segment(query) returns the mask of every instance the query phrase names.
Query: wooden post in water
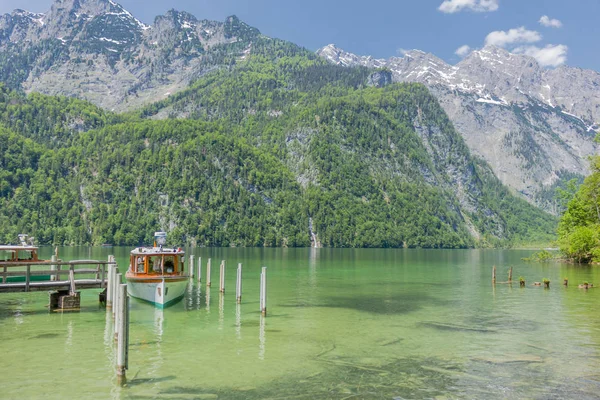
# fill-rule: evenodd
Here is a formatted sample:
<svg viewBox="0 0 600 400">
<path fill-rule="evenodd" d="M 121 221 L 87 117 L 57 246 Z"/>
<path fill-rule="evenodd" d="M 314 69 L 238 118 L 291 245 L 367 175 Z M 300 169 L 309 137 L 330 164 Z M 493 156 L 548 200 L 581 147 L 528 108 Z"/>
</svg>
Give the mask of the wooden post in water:
<svg viewBox="0 0 600 400">
<path fill-rule="evenodd" d="M 57 280 L 57 276 L 52 274 L 50 279 L 51 281 L 55 281 Z M 53 262 L 57 262 L 57 257 L 54 255 L 51 256 L 51 261 Z M 56 271 L 56 265 L 51 265 L 50 268 L 51 271 Z"/>
<path fill-rule="evenodd" d="M 112 311 L 113 313 L 113 318 L 115 318 L 115 313 L 117 312 L 116 307 L 117 309 L 117 291 L 120 284 L 121 284 L 119 271 L 118 266 L 115 265 L 113 276 L 113 307 Z"/>
<path fill-rule="evenodd" d="M 206 274 L 207 274 L 206 282 L 206 286 L 209 287 L 211 286 L 211 258 L 209 258 L 207 264 L 207 270 Z"/>
<path fill-rule="evenodd" d="M 28 265 L 26 267 L 26 274 L 25 291 L 28 292 L 29 292 L 30 279 L 31 267 L 32 266 Z"/>
<path fill-rule="evenodd" d="M 198 263 L 197 280 L 199 282 L 201 282 L 202 262 L 202 257 L 198 257 Z"/>
<path fill-rule="evenodd" d="M 116 264 L 113 264 L 114 260 L 114 256 L 109 254 L 108 259 L 108 270 L 106 288 L 107 293 L 106 298 L 106 305 L 107 309 L 111 309 L 113 305 L 114 289 L 114 280 L 115 270 Z"/>
<path fill-rule="evenodd" d="M 120 284 L 119 287 L 119 319 L 118 317 L 119 325 L 118 329 L 119 333 L 117 343 L 117 383 L 122 386 L 126 384 L 126 371 L 128 368 L 128 356 L 129 334 L 129 299 L 127 293 L 127 284 Z"/>
<path fill-rule="evenodd" d="M 513 269 L 511 266 L 508 273 L 508 282 L 511 283 L 512 281 L 512 273 Z"/>
<path fill-rule="evenodd" d="M 493 268 L 492 279 L 492 283 L 495 284 L 496 282 L 496 267 L 494 264 Z"/>
<path fill-rule="evenodd" d="M 115 289 L 114 304 L 113 308 L 115 311 L 114 317 L 115 321 L 114 328 L 114 337 L 115 341 L 118 340 L 118 336 L 120 327 L 121 309 L 122 305 L 122 299 L 120 290 L 122 274 L 118 273 L 115 278 L 116 282 Z"/>
<path fill-rule="evenodd" d="M 239 305 L 241 303 L 242 293 L 242 264 L 240 263 L 239 262 L 237 270 L 236 289 L 236 300 Z"/>
<path fill-rule="evenodd" d="M 262 267 L 261 277 L 260 284 L 260 310 L 263 316 L 267 316 L 267 279 L 266 275 L 267 267 Z"/>
<path fill-rule="evenodd" d="M 189 261 L 189 278 L 193 278 L 194 276 L 194 255 L 192 254 L 190 254 Z"/>
<path fill-rule="evenodd" d="M 107 293 L 106 298 L 106 306 L 107 310 L 111 308 L 112 308 L 112 299 L 113 279 L 113 275 L 114 265 L 110 264 L 108 264 L 108 268 L 107 281 L 106 289 Z"/>
<path fill-rule="evenodd" d="M 225 260 L 222 260 L 221 264 L 220 265 L 220 292 L 223 293 L 225 292 Z"/>
</svg>

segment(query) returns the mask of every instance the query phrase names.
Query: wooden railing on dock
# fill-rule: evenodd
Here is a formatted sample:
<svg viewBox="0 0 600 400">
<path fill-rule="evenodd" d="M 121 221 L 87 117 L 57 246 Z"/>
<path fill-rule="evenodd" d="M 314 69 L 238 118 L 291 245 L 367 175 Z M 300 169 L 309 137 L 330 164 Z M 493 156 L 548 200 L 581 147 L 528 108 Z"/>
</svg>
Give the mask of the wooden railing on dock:
<svg viewBox="0 0 600 400">
<path fill-rule="evenodd" d="M 5 292 L 22 292 L 56 290 L 69 290 L 73 292 L 77 289 L 105 288 L 107 281 L 107 268 L 109 264 L 115 264 L 114 262 L 91 260 L 77 260 L 68 262 L 62 261 L 47 261 L 26 263 L 22 262 L 17 263 L 13 262 L 0 262 L 0 293 Z M 19 277 L 23 279 L 16 282 L 9 282 L 9 277 Z M 32 277 L 46 277 L 50 278 L 47 280 L 37 280 Z M 86 277 L 82 277 L 76 280 L 76 275 L 89 275 Z M 87 266 L 96 266 L 93 268 L 81 268 Z M 66 276 L 66 280 L 60 278 Z M 45 267 L 51 267 L 43 269 Z"/>
</svg>

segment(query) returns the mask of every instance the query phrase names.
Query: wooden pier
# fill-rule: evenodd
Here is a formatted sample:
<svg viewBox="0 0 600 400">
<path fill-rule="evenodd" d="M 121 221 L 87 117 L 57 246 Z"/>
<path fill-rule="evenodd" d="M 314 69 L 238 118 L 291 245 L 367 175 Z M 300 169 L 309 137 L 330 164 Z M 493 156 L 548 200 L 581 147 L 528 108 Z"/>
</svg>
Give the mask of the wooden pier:
<svg viewBox="0 0 600 400">
<path fill-rule="evenodd" d="M 82 289 L 105 289 L 107 282 L 107 266 L 115 262 L 92 260 L 77 260 L 73 261 L 39 261 L 30 263 L 18 262 L 0 262 L 0 293 L 15 292 L 48 291 L 57 290 L 55 291 L 67 290 L 71 292 Z"/>
</svg>

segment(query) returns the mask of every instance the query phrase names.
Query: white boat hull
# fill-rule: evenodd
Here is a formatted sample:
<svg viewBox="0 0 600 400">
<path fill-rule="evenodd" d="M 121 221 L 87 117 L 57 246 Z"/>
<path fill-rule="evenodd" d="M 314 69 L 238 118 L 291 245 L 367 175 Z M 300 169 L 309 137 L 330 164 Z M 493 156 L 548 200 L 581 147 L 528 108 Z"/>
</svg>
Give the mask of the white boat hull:
<svg viewBox="0 0 600 400">
<path fill-rule="evenodd" d="M 127 279 L 127 284 L 128 292 L 131 296 L 151 303 L 159 307 L 165 307 L 174 303 L 182 299 L 186 291 L 189 279 L 185 277 L 174 279 L 154 279 L 150 280 L 136 279 Z"/>
</svg>

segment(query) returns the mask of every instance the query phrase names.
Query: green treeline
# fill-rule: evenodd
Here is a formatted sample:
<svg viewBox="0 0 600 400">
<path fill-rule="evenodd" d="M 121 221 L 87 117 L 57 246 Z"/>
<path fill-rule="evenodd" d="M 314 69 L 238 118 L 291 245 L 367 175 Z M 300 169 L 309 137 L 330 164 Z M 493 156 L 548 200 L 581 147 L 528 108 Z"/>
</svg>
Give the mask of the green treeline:
<svg viewBox="0 0 600 400">
<path fill-rule="evenodd" d="M 233 58 L 230 65 L 203 76 L 186 90 L 129 115 L 115 115 L 78 100 L 38 95 L 23 96 L 5 89 L 0 90 L 0 240 L 13 243 L 18 233 L 32 234 L 40 243 L 77 244 L 83 243 L 133 245 L 150 242 L 153 231 L 165 229 L 174 243 L 190 242 L 207 246 L 311 246 L 309 219 L 322 246 L 349 247 L 438 247 L 457 248 L 506 245 L 517 242 L 552 239 L 555 219 L 514 196 L 497 180 L 486 163 L 473 157 L 434 97 L 420 84 L 396 84 L 381 88 L 366 87 L 370 71 L 364 68 L 344 68 L 330 65 L 311 53 L 286 42 L 262 38 L 253 43 L 253 54 L 243 61 Z"/>
<path fill-rule="evenodd" d="M 566 210 L 562 216 L 558 227 L 559 243 L 561 250 L 568 257 L 581 263 L 596 262 L 600 261 L 600 156 L 591 157 L 591 175 L 587 177 L 569 202 Z M 600 142 L 600 134 L 595 141 Z"/>
</svg>

